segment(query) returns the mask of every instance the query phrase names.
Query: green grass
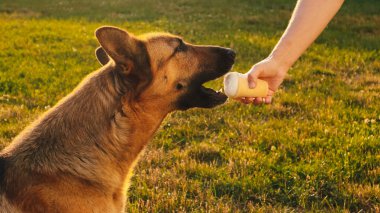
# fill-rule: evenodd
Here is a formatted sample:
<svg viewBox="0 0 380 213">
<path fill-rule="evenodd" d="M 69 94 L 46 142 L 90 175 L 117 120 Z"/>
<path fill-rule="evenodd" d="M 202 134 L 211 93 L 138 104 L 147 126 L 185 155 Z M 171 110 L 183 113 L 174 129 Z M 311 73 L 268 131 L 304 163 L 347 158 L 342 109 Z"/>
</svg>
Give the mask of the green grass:
<svg viewBox="0 0 380 213">
<path fill-rule="evenodd" d="M 291 69 L 273 104 L 269 106 L 246 106 L 232 101 L 213 110 L 194 110 L 174 113 L 167 117 L 137 166 L 129 194 L 129 207 L 132 212 L 149 212 L 192 211 L 198 212 L 303 211 L 380 211 L 380 6 L 378 0 L 347 0 L 342 9 L 322 35 Z M 240 0 L 236 1 L 218 0 L 204 1 L 200 0 L 158 1 L 149 0 L 131 1 L 72 0 L 68 1 L 48 0 L 2 0 L 0 4 L 0 133 L 0 148 L 5 147 L 25 126 L 75 87 L 85 75 L 99 67 L 94 55 L 97 43 L 93 33 L 96 28 L 105 24 L 123 27 L 136 34 L 154 31 L 166 31 L 182 35 L 186 40 L 200 44 L 215 44 L 234 48 L 239 53 L 234 70 L 245 72 L 253 64 L 267 55 L 285 28 L 295 2 L 288 0 Z M 221 87 L 221 79 L 209 84 L 215 88 Z"/>
</svg>

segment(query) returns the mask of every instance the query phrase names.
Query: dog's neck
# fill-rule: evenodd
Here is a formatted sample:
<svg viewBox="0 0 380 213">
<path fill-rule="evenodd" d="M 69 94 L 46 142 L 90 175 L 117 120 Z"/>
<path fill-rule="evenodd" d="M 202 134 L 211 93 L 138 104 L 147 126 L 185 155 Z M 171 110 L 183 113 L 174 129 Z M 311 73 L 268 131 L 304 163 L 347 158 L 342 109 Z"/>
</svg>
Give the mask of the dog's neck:
<svg viewBox="0 0 380 213">
<path fill-rule="evenodd" d="M 157 109 L 157 107 L 147 102 L 133 102 L 129 104 L 123 104 L 123 96 L 119 94 L 116 87 L 117 82 L 113 76 L 112 67 L 105 66 L 88 77 L 70 94 L 20 134 L 4 152 L 6 156 L 13 158 L 15 165 L 19 164 L 27 167 L 26 170 L 45 174 L 61 172 L 65 174 L 70 174 L 97 183 L 108 183 L 107 187 L 114 187 L 123 182 L 133 166 L 139 155 L 153 135 L 167 114 Z"/>
<path fill-rule="evenodd" d="M 120 160 L 124 160 L 127 161 L 127 165 L 134 162 L 137 157 L 151 139 L 161 123 L 168 113 L 169 112 L 163 112 L 163 110 L 157 110 L 157 106 L 152 105 L 151 103 L 145 102 L 136 102 L 131 105 L 125 104 L 122 108 L 122 112 L 116 113 L 114 119 L 112 123 L 112 132 L 115 132 L 116 137 L 115 135 L 114 139 L 119 140 L 117 143 L 121 145 L 125 145 L 127 147 L 123 147 L 119 150 L 125 150 L 120 152 L 122 156 Z"/>
</svg>

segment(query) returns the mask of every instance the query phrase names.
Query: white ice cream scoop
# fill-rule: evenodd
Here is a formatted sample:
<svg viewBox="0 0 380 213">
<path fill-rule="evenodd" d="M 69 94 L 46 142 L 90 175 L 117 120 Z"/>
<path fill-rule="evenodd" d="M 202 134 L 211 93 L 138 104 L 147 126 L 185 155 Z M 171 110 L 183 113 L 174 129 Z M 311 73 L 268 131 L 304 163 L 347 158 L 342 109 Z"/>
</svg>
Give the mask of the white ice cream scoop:
<svg viewBox="0 0 380 213">
<path fill-rule="evenodd" d="M 256 83 L 256 87 L 254 89 L 250 89 L 248 85 L 248 81 L 247 79 L 248 75 L 236 72 L 231 72 L 224 76 L 224 92 L 227 96 L 231 98 L 250 97 L 266 97 L 268 93 L 268 84 L 267 82 L 263 80 L 257 79 Z"/>
</svg>

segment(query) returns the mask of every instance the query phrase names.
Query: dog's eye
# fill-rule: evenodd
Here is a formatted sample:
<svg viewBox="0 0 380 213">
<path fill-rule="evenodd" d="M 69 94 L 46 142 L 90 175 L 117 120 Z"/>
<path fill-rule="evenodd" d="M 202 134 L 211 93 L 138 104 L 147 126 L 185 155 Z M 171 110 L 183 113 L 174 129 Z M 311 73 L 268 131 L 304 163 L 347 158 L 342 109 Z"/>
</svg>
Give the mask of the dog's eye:
<svg viewBox="0 0 380 213">
<path fill-rule="evenodd" d="M 187 47 L 185 43 L 184 44 L 183 40 L 180 39 L 179 41 L 179 45 L 176 47 L 175 51 L 178 52 L 182 52 L 186 51 Z"/>
<path fill-rule="evenodd" d="M 184 86 L 180 83 L 179 82 L 176 86 L 177 91 L 178 90 L 181 90 Z"/>
</svg>

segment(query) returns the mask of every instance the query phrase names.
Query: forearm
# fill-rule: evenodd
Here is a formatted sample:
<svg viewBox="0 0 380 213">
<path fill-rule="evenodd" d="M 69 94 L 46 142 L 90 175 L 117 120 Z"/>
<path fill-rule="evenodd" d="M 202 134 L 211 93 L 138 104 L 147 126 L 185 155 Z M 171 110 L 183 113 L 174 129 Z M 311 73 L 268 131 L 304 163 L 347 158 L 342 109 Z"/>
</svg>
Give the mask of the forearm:
<svg viewBox="0 0 380 213">
<path fill-rule="evenodd" d="M 337 12 L 345 0 L 299 0 L 294 11 L 291 19 L 286 30 L 270 55 L 270 57 L 274 59 L 283 66 L 287 68 L 291 67 L 293 64 L 310 45 L 320 34 Z"/>
</svg>

